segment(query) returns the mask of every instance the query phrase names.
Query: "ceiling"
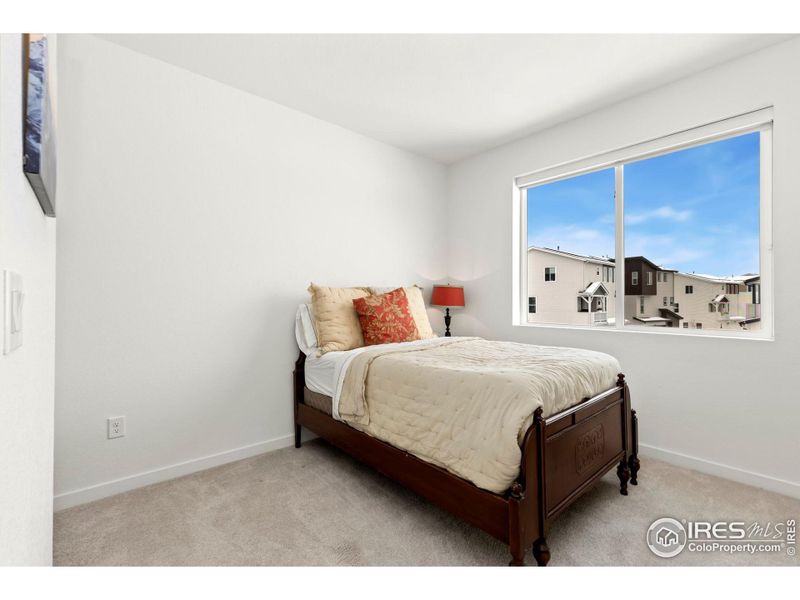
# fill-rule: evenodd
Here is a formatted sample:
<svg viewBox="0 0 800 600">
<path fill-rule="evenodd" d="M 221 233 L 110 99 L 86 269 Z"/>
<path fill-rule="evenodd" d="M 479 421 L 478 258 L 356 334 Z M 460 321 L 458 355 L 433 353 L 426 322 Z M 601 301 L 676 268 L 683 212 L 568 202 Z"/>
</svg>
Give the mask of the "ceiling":
<svg viewBox="0 0 800 600">
<path fill-rule="evenodd" d="M 297 34 L 260 35 L 206 34 L 131 34 L 99 36 L 112 42 L 406 150 L 447 164 L 553 125 L 784 40 L 791 36 L 732 34 L 632 34 L 401 35 Z"/>
</svg>

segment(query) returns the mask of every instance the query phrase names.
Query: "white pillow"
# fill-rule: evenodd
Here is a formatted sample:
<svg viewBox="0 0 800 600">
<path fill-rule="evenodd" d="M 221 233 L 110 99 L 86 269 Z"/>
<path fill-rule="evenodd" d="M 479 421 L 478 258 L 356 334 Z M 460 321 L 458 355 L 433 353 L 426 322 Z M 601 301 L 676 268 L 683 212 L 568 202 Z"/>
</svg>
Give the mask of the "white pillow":
<svg viewBox="0 0 800 600">
<path fill-rule="evenodd" d="M 307 356 L 318 353 L 318 344 L 311 311 L 311 305 L 307 304 L 299 304 L 296 314 L 295 332 L 297 343 L 301 351 Z"/>
</svg>

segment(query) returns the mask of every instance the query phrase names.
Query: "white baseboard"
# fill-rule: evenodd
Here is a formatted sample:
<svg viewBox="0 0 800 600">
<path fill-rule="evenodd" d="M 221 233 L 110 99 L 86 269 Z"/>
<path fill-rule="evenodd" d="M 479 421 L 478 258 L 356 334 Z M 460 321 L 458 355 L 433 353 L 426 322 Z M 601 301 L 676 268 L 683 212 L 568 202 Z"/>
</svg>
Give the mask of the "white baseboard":
<svg viewBox="0 0 800 600">
<path fill-rule="evenodd" d="M 215 454 L 159 468 L 76 490 L 65 492 L 54 496 L 54 512 L 156 483 L 172 479 L 221 465 L 293 445 L 294 441 L 294 435 L 288 435 L 277 438 L 241 447 Z M 304 434 L 303 440 L 307 439 Z"/>
<path fill-rule="evenodd" d="M 742 483 L 796 498 L 800 498 L 800 483 L 793 482 L 753 472 L 664 449 L 639 443 L 639 452 L 641 457 L 649 457 L 682 467 Z"/>
<path fill-rule="evenodd" d="M 59 494 L 54 497 L 54 512 L 156 483 L 172 479 L 196 472 L 293 445 L 293 434 L 277 438 L 136 474 L 126 477 Z M 640 456 L 650 457 L 675 465 L 761 488 L 800 499 L 800 483 L 793 482 L 760 474 L 640 443 Z M 304 432 L 303 441 L 315 437 L 308 432 Z"/>
</svg>

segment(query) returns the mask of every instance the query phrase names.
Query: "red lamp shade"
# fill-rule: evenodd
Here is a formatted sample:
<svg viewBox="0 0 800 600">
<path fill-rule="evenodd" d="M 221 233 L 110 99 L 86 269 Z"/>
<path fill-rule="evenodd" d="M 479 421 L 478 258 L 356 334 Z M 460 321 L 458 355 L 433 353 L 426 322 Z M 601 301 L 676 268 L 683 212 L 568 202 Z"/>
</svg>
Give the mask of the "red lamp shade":
<svg viewBox="0 0 800 600">
<path fill-rule="evenodd" d="M 460 286 L 434 286 L 431 299 L 431 305 L 435 306 L 450 307 L 465 307 L 464 288 Z"/>
</svg>

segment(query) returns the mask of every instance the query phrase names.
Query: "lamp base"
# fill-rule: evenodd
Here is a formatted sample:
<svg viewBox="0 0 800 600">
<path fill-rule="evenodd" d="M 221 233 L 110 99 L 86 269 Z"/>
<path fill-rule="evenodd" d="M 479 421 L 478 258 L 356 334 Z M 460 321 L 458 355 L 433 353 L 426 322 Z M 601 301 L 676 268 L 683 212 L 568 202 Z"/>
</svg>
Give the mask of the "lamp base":
<svg viewBox="0 0 800 600">
<path fill-rule="evenodd" d="M 451 337 L 450 326 L 451 321 L 451 317 L 449 312 L 449 308 L 446 308 L 445 316 L 444 319 L 446 327 L 445 336 L 446 337 Z"/>
</svg>

